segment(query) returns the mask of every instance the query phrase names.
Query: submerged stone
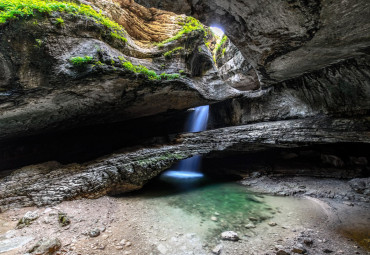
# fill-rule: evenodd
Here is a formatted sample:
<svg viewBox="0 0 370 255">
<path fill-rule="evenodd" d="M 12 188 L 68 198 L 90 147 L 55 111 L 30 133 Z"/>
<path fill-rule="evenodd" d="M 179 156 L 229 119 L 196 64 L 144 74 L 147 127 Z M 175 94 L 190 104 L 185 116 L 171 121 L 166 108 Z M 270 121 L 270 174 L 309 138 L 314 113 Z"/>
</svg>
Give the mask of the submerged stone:
<svg viewBox="0 0 370 255">
<path fill-rule="evenodd" d="M 221 234 L 221 238 L 222 240 L 233 241 L 238 241 L 240 239 L 237 233 L 233 231 L 226 231 L 222 233 Z"/>
</svg>

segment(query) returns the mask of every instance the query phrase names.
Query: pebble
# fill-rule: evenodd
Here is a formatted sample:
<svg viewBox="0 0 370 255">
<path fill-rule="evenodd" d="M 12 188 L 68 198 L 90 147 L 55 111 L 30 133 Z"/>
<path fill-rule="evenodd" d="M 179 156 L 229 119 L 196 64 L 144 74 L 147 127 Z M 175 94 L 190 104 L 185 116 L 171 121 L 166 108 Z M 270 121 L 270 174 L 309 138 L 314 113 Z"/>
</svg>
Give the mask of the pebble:
<svg viewBox="0 0 370 255">
<path fill-rule="evenodd" d="M 166 254 L 167 253 L 167 249 L 163 244 L 159 244 L 157 247 L 158 251 L 162 254 Z"/>
<path fill-rule="evenodd" d="M 223 240 L 234 241 L 238 241 L 239 239 L 239 238 L 237 233 L 233 231 L 224 231 L 226 232 L 222 232 L 221 235 L 221 239 Z"/>
<path fill-rule="evenodd" d="M 212 253 L 218 255 L 221 253 L 223 246 L 220 244 L 216 245 L 212 250 Z"/>
<path fill-rule="evenodd" d="M 33 248 L 31 248 L 29 252 L 31 253 L 40 254 L 53 254 L 61 248 L 61 241 L 57 238 L 53 238 L 51 239 L 41 240 L 34 245 Z"/>
<path fill-rule="evenodd" d="M 283 250 L 284 248 L 284 246 L 280 245 L 275 245 L 275 250 Z"/>
<path fill-rule="evenodd" d="M 116 250 L 121 250 L 125 247 L 122 246 L 115 246 Z"/>
<path fill-rule="evenodd" d="M 291 251 L 294 253 L 302 254 L 306 253 L 306 249 L 299 247 L 293 247 L 293 249 Z"/>
<path fill-rule="evenodd" d="M 311 238 L 307 238 L 305 239 L 304 240 L 304 244 L 309 245 L 307 246 L 311 246 L 313 244 L 313 240 Z"/>
<path fill-rule="evenodd" d="M 132 245 L 132 243 L 130 242 L 126 242 L 125 245 L 125 247 L 128 247 Z"/>
<path fill-rule="evenodd" d="M 271 226 L 276 226 L 278 224 L 274 222 L 269 222 L 268 225 Z"/>
<path fill-rule="evenodd" d="M 219 219 L 217 217 L 213 216 L 211 218 L 212 221 L 217 221 Z"/>
<path fill-rule="evenodd" d="M 90 237 L 96 237 L 100 235 L 100 230 L 98 229 L 92 229 L 94 230 L 90 230 L 88 234 Z"/>
<path fill-rule="evenodd" d="M 250 224 L 246 224 L 245 227 L 245 228 L 249 229 L 250 228 L 256 228 L 256 226 L 252 223 L 248 223 Z"/>
</svg>

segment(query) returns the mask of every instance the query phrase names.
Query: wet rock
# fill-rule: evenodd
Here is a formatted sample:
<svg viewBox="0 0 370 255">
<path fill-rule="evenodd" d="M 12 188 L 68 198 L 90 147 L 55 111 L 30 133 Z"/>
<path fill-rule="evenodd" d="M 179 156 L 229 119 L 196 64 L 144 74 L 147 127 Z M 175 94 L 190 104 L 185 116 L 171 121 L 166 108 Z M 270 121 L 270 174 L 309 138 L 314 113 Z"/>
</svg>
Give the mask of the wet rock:
<svg viewBox="0 0 370 255">
<path fill-rule="evenodd" d="M 256 228 L 256 226 L 252 223 L 248 223 L 250 224 L 246 224 L 245 227 L 245 228 L 249 229 L 250 228 Z"/>
<path fill-rule="evenodd" d="M 70 224 L 71 222 L 69 218 L 66 213 L 60 212 L 58 212 L 58 221 L 60 226 L 64 227 Z"/>
<path fill-rule="evenodd" d="M 53 254 L 61 248 L 61 241 L 57 238 L 53 238 L 51 239 L 41 240 L 32 247 L 29 251 L 29 253 L 32 253 L 40 255 L 51 255 Z"/>
<path fill-rule="evenodd" d="M 238 234 L 236 232 L 232 231 L 226 231 L 221 233 L 221 238 L 222 240 L 233 241 L 238 241 L 239 239 Z"/>
<path fill-rule="evenodd" d="M 26 226 L 28 226 L 35 220 L 40 216 L 35 212 L 28 211 L 19 221 L 17 225 L 17 228 L 20 229 Z"/>
<path fill-rule="evenodd" d="M 97 227 L 96 229 L 93 229 L 88 232 L 88 235 L 91 237 L 96 237 L 100 235 L 100 231 Z"/>
</svg>

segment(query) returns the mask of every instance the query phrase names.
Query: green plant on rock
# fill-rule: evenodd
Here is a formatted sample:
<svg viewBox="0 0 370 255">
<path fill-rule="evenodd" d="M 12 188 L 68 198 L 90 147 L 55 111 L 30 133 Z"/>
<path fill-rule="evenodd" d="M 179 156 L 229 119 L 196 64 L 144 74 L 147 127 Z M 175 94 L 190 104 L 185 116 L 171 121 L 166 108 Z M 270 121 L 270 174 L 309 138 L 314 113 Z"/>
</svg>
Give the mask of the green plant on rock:
<svg viewBox="0 0 370 255">
<path fill-rule="evenodd" d="M 180 74 L 169 74 L 163 73 L 160 75 L 159 75 L 153 70 L 151 70 L 144 66 L 140 65 L 135 65 L 128 61 L 122 56 L 121 56 L 119 57 L 118 57 L 123 68 L 132 72 L 137 73 L 143 74 L 150 80 L 160 80 L 165 79 L 170 80 L 180 78 Z"/>
<path fill-rule="evenodd" d="M 52 0 L 0 0 L 0 24 L 3 24 L 11 20 L 31 18 L 39 13 L 48 15 L 54 12 L 67 13 L 77 15 L 81 15 L 92 18 L 95 22 L 103 25 L 107 28 L 112 30 L 114 35 L 118 35 L 114 38 L 117 38 L 125 42 L 126 42 L 125 34 L 125 30 L 122 26 L 106 17 L 100 13 L 96 12 L 91 6 L 83 4 L 78 4 L 71 2 L 60 1 Z"/>
<path fill-rule="evenodd" d="M 180 38 L 184 35 L 189 33 L 193 31 L 199 30 L 204 32 L 206 37 L 206 30 L 205 30 L 203 25 L 196 19 L 192 17 L 186 17 L 184 21 L 185 22 L 179 22 L 177 23 L 182 25 L 182 29 L 174 36 L 163 41 L 157 44 L 158 47 L 162 47 L 166 44 L 172 41 L 178 40 Z"/>
<path fill-rule="evenodd" d="M 226 48 L 223 48 L 221 55 L 223 58 L 224 54 L 225 56 Z"/>
<path fill-rule="evenodd" d="M 184 49 L 183 47 L 178 47 L 174 49 L 166 52 L 162 55 L 164 55 L 164 57 L 169 58 L 171 58 L 174 53 L 175 55 L 175 53 Z"/>
<path fill-rule="evenodd" d="M 115 32 L 111 32 L 110 34 L 112 38 L 122 41 L 126 43 L 127 41 L 127 40 L 124 36 L 120 35 Z"/>
<path fill-rule="evenodd" d="M 36 44 L 33 46 L 36 48 L 40 48 L 41 47 L 43 42 L 42 41 L 41 39 L 35 39 Z"/>
<path fill-rule="evenodd" d="M 58 26 L 63 26 L 64 24 L 64 20 L 62 18 L 58 17 L 57 19 L 56 17 L 56 23 L 54 23 Z"/>
<path fill-rule="evenodd" d="M 82 57 L 73 57 L 68 60 L 76 67 L 83 67 L 87 65 L 92 63 L 93 58 L 90 56 L 86 56 Z"/>
<path fill-rule="evenodd" d="M 215 48 L 214 51 L 216 55 L 223 47 L 224 47 L 226 42 L 228 38 L 227 36 L 223 36 L 223 38 L 217 43 Z"/>
</svg>

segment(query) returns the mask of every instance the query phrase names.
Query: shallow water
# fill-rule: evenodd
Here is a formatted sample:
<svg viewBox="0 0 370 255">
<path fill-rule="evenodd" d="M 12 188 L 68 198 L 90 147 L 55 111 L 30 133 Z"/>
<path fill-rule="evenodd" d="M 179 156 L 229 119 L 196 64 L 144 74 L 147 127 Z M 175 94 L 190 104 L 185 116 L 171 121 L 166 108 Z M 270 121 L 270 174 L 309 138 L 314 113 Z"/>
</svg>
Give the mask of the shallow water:
<svg viewBox="0 0 370 255">
<path fill-rule="evenodd" d="M 279 210 L 268 205 L 264 200 L 264 196 L 248 191 L 246 187 L 234 182 L 217 182 L 206 178 L 193 180 L 185 179 L 181 182 L 177 179 L 171 183 L 163 181 L 159 178 L 139 192 L 133 196 L 143 197 L 163 203 L 169 207 L 176 208 L 200 219 L 200 225 L 207 224 L 211 221 L 213 226 L 209 228 L 206 238 L 209 241 L 219 236 L 221 232 L 229 230 L 237 231 L 240 234 L 244 234 L 250 231 L 244 225 L 251 224 L 257 224 L 272 217 Z M 195 233 L 197 226 L 194 226 Z"/>
</svg>

